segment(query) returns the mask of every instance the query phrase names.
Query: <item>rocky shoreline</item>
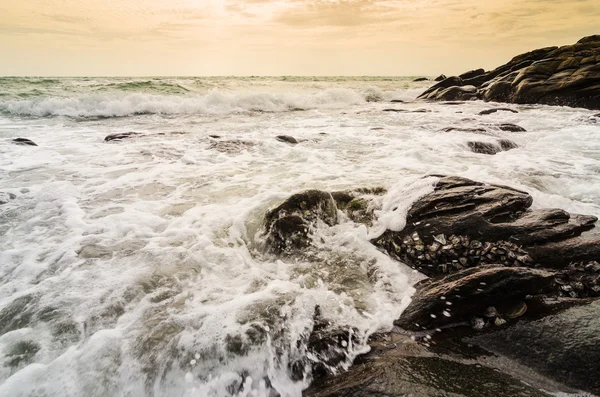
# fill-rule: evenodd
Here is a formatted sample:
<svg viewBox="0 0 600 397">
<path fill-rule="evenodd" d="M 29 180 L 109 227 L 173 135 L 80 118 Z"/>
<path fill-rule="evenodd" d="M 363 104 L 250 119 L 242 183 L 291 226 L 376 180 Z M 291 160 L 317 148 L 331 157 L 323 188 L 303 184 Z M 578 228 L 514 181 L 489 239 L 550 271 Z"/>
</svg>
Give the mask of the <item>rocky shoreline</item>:
<svg viewBox="0 0 600 397">
<path fill-rule="evenodd" d="M 516 56 L 508 63 L 490 71 L 479 69 L 456 76 L 449 77 L 434 85 L 419 96 L 420 99 L 449 101 L 478 99 L 489 101 L 523 104 L 540 104 L 600 109 L 600 34 L 583 38 L 574 44 L 560 47 L 547 47 Z"/>
<path fill-rule="evenodd" d="M 571 359 L 554 363 L 554 371 L 545 367 L 540 355 L 552 353 L 546 350 L 529 352 L 537 363 L 537 388 L 522 384 L 516 374 L 498 372 L 494 366 L 484 367 L 478 360 L 482 357 L 494 357 L 491 361 L 500 363 L 505 360 L 521 365 L 532 365 L 515 350 L 508 349 L 497 356 L 483 347 L 474 357 L 455 346 L 467 345 L 467 338 L 482 338 L 481 346 L 497 346 L 495 334 L 519 327 L 524 335 L 537 334 L 536 342 L 543 344 L 547 334 L 552 335 L 553 320 L 561 318 L 563 332 L 571 327 L 571 344 L 588 350 L 576 353 L 589 358 L 589 342 L 600 338 L 592 332 L 582 341 L 577 317 L 560 317 L 577 307 L 596 302 L 600 295 L 600 236 L 593 231 L 597 217 L 569 213 L 559 209 L 530 210 L 533 200 L 528 193 L 508 187 L 483 183 L 460 177 L 434 176 L 434 191 L 417 200 L 408 211 L 406 227 L 401 231 L 387 230 L 371 242 L 392 257 L 430 277 L 416 285 L 417 290 L 410 305 L 395 322 L 396 330 L 390 335 L 377 335 L 369 341 L 374 351 L 358 359 L 359 368 L 331 379 L 322 367 L 315 371 L 317 382 L 306 392 L 307 396 L 362 395 L 402 395 L 397 391 L 441 395 L 458 392 L 445 373 L 452 372 L 463 377 L 470 373 L 486 378 L 491 389 L 487 391 L 474 388 L 471 392 L 457 395 L 480 395 L 513 386 L 514 396 L 547 395 L 538 389 L 548 382 L 557 391 L 576 390 L 600 393 L 597 381 L 576 375 L 599 367 L 584 360 L 586 368 L 573 364 Z M 344 216 L 355 222 L 370 225 L 375 221 L 377 197 L 386 193 L 384 188 L 334 192 L 311 190 L 295 194 L 267 214 L 265 220 L 266 249 L 273 254 L 288 257 L 301 256 L 310 258 L 315 247 L 315 232 L 318 228 L 334 226 Z M 348 332 L 324 335 L 317 332 L 308 347 L 312 354 L 333 363 L 341 361 L 344 357 L 339 348 Z M 408 378 L 426 375 L 438 378 L 434 385 Z M 435 349 L 453 349 L 451 354 L 439 355 Z"/>
</svg>

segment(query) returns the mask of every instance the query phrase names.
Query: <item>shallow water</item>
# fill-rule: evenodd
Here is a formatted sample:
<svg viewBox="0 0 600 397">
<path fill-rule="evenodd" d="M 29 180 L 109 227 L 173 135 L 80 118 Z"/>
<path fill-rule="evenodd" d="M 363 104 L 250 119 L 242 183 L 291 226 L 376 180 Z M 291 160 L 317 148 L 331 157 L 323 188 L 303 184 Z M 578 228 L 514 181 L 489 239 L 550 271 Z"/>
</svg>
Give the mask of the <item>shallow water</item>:
<svg viewBox="0 0 600 397">
<path fill-rule="evenodd" d="M 0 209 L 0 396 L 266 396 L 299 396 L 311 379 L 307 371 L 301 381 L 291 375 L 290 364 L 306 357 L 305 342 L 313 327 L 316 305 L 333 330 L 353 330 L 355 337 L 344 346 L 350 360 L 331 370 L 344 370 L 354 356 L 369 349 L 363 344 L 370 333 L 388 330 L 410 300 L 413 282 L 420 276 L 376 250 L 368 241 L 386 228 L 402 228 L 410 203 L 430 190 L 434 179 L 423 175 L 452 174 L 512 186 L 532 193 L 535 207 L 559 207 L 573 212 L 600 215 L 600 127 L 587 110 L 555 107 L 508 105 L 520 113 L 501 112 L 481 117 L 478 112 L 498 105 L 474 102 L 457 105 L 418 102 L 390 103 L 391 99 L 413 100 L 428 83 L 413 83 L 407 78 L 286 78 L 79 79 L 3 78 L 0 96 L 0 191 L 17 195 Z M 261 252 L 261 224 L 265 211 L 298 190 L 310 188 L 332 190 L 386 186 L 378 223 L 369 228 L 348 222 L 320 231 L 324 249 L 307 263 L 271 257 Z M 520 148 L 492 156 L 472 153 L 466 145 L 469 140 L 493 142 L 499 137 L 513 140 Z M 133 131 L 148 135 L 116 143 L 104 143 L 105 135 Z M 502 132 L 493 126 L 507 121 L 528 129 L 525 133 Z M 482 127 L 490 133 L 442 132 L 443 127 Z M 12 145 L 11 138 L 31 138 L 39 147 Z M 293 146 L 274 139 L 278 135 L 291 135 L 302 142 Z M 383 112 L 388 108 L 425 112 Z"/>
</svg>

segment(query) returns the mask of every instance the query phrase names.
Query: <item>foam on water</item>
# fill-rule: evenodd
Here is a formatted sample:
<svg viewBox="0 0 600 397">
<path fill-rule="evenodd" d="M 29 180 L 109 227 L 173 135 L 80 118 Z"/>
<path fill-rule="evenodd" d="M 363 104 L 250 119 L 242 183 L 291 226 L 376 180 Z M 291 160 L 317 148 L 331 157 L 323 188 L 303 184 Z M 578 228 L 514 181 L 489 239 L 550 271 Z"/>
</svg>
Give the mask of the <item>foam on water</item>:
<svg viewBox="0 0 600 397">
<path fill-rule="evenodd" d="M 432 103 L 389 104 L 388 99 L 415 97 L 420 87 L 397 81 L 294 81 L 287 92 L 280 81 L 211 81 L 210 91 L 163 94 L 143 92 L 93 92 L 99 86 L 120 81 L 55 81 L 44 83 L 61 87 L 61 95 L 0 100 L 0 191 L 17 195 L 0 209 L 0 396 L 275 396 L 298 396 L 311 380 L 307 367 L 294 364 L 317 359 L 306 352 L 306 340 L 314 328 L 316 312 L 329 322 L 328 330 L 346 335 L 344 350 L 348 359 L 329 369 L 342 372 L 357 354 L 367 351 L 366 338 L 375 331 L 387 331 L 409 302 L 418 274 L 376 250 L 368 241 L 386 228 L 402 229 L 410 203 L 432 190 L 433 174 L 454 174 L 512 186 L 532 193 L 537 207 L 558 207 L 575 212 L 600 215 L 600 125 L 589 120 L 590 112 L 578 109 L 512 105 L 520 113 L 477 116 L 480 111 L 495 105 L 476 102 L 455 106 Z M 311 188 L 333 190 L 386 186 L 376 224 L 370 228 L 344 220 L 337 226 L 319 229 L 318 250 L 309 260 L 288 260 L 267 255 L 260 250 L 263 213 L 296 191 Z M 471 153 L 465 144 L 470 140 L 494 141 L 498 135 L 515 141 L 521 148 L 489 156 Z M 149 136 L 113 144 L 103 142 L 104 135 L 128 131 L 142 132 Z M 512 122 L 527 128 L 527 133 L 498 133 L 489 125 Z M 490 135 L 441 131 L 444 127 L 472 127 L 489 126 Z M 39 147 L 19 146 L 9 143 L 15 136 L 33 139 Z M 276 140 L 276 135 L 291 135 L 303 142 L 291 146 Z M 421 113 L 382 112 L 391 106 Z M 72 119 L 90 116 L 131 116 L 105 119 Z M 195 81 L 176 82 L 196 87 Z M 295 107 L 309 110 L 289 112 Z"/>
</svg>

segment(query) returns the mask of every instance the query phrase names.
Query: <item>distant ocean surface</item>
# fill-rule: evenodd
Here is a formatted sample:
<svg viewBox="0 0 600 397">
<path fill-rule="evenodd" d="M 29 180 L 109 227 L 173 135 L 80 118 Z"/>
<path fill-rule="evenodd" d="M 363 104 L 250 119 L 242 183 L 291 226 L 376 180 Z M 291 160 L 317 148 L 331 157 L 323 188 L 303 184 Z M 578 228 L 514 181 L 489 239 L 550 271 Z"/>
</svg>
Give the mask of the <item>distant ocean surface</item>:
<svg viewBox="0 0 600 397">
<path fill-rule="evenodd" d="M 293 363 L 307 359 L 306 341 L 313 329 L 316 306 L 333 330 L 354 330 L 356 342 L 344 347 L 349 358 L 329 370 L 343 372 L 357 355 L 367 351 L 366 339 L 374 332 L 388 331 L 410 301 L 414 282 L 423 277 L 379 251 L 368 241 L 386 228 L 401 228 L 411 203 L 433 188 L 423 176 L 434 174 L 458 175 L 487 182 L 504 184 L 531 192 L 536 207 L 551 207 L 600 216 L 600 128 L 588 110 L 534 105 L 501 105 L 519 111 L 478 115 L 496 104 L 473 102 L 448 104 L 414 101 L 431 82 L 413 82 L 411 77 L 17 78 L 0 78 L 0 203 L 0 265 L 0 397 L 187 396 L 299 397 L 312 380 L 308 367 L 299 379 Z M 369 228 L 346 221 L 320 236 L 332 248 L 320 261 L 304 262 L 269 256 L 261 250 L 263 214 L 296 191 L 313 188 L 329 191 L 381 186 L 387 189 L 377 223 Z M 470 152 L 468 141 L 496 142 L 499 137 L 510 139 L 520 147 L 491 156 Z M 119 142 L 104 142 L 106 135 L 129 132 L 141 134 Z M 528 132 L 502 132 L 496 127 L 503 123 L 518 124 Z M 30 138 L 37 146 L 14 145 L 12 138 Z M 282 134 L 299 140 L 295 146 L 275 139 Z"/>
</svg>

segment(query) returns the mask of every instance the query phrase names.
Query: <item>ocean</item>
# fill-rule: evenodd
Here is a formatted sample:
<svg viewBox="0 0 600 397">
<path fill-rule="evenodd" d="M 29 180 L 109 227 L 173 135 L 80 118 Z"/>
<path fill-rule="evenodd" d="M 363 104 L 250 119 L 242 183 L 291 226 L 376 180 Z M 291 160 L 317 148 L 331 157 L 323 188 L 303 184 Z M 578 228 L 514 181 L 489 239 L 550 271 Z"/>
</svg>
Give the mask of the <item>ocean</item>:
<svg viewBox="0 0 600 397">
<path fill-rule="evenodd" d="M 347 359 L 327 369 L 339 374 L 349 367 L 355 357 L 368 351 L 367 338 L 375 332 L 389 332 L 407 304 L 421 275 L 377 250 L 369 241 L 387 229 L 402 229 L 410 204 L 433 189 L 430 175 L 458 175 L 486 182 L 505 184 L 531 193 L 535 208 L 549 207 L 600 216 L 600 125 L 589 110 L 535 105 L 501 105 L 481 102 L 447 103 L 414 101 L 431 82 L 413 82 L 411 77 L 19 78 L 0 78 L 0 199 L 7 203 L 0 205 L 0 396 L 66 397 L 71 396 L 183 396 L 298 397 L 313 379 L 308 366 L 299 375 L 294 363 L 309 359 L 306 343 L 314 327 L 316 309 L 328 322 L 329 330 L 353 333 L 344 348 Z M 263 251 L 263 215 L 293 193 L 308 189 L 335 191 L 364 187 L 386 187 L 375 222 L 370 228 L 347 220 L 319 232 L 325 248 L 319 257 L 308 261 L 277 257 Z M 499 138 L 512 140 L 519 148 L 490 155 L 470 152 L 469 141 L 496 142 Z M 128 132 L 142 134 L 121 141 L 104 142 L 107 135 Z M 505 132 L 497 127 L 503 123 L 518 124 L 527 132 Z M 517 111 L 479 115 L 481 111 L 500 106 Z M 12 138 L 30 138 L 38 146 L 14 145 Z M 293 136 L 299 143 L 291 144 L 275 139 L 281 135 Z"/>
</svg>

